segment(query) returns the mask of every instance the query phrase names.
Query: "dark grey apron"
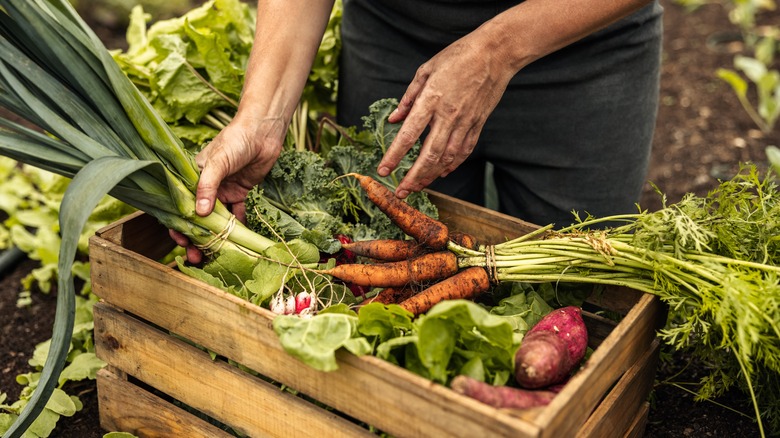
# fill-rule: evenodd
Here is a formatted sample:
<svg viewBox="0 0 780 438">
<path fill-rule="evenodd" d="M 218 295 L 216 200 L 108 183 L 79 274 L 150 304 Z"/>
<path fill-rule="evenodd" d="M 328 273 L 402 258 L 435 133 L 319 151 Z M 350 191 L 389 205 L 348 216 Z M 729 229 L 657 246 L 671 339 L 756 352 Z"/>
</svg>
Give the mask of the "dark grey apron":
<svg viewBox="0 0 780 438">
<path fill-rule="evenodd" d="M 484 204 L 486 164 L 491 162 L 500 211 L 537 224 L 555 223 L 558 228 L 573 222 L 572 211 L 601 216 L 635 211 L 645 181 L 657 111 L 662 27 L 662 8 L 655 1 L 631 16 L 527 66 L 514 77 L 496 109 L 488 119 L 474 153 L 455 172 L 434 182 L 431 188 L 477 204 Z M 342 31 L 343 45 L 340 72 L 338 114 L 340 124 L 360 126 L 370 104 L 381 98 L 402 96 L 418 67 L 449 44 L 517 2 L 513 1 L 344 0 Z"/>
</svg>

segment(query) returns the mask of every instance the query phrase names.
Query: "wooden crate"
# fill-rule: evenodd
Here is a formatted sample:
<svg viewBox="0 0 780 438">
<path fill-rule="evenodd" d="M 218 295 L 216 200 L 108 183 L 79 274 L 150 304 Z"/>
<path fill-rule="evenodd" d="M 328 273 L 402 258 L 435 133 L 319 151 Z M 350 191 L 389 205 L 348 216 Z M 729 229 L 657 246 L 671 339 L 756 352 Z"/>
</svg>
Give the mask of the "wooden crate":
<svg viewBox="0 0 780 438">
<path fill-rule="evenodd" d="M 345 352 L 338 353 L 339 370 L 327 373 L 312 369 L 284 352 L 272 329 L 273 313 L 184 275 L 172 267 L 155 261 L 172 249 L 166 230 L 148 215 L 135 214 L 101 230 L 90 241 L 93 291 L 102 299 L 94 308 L 96 351 L 109 365 L 97 375 L 101 424 L 105 429 L 131 432 L 139 436 L 166 436 L 209 437 L 228 436 L 221 424 L 248 436 L 370 436 L 368 425 L 397 437 L 493 437 L 642 436 L 647 416 L 647 398 L 654 379 L 658 349 L 655 333 L 664 321 L 665 308 L 656 297 L 625 288 L 612 288 L 589 299 L 589 306 L 623 314 L 619 324 L 585 311 L 593 355 L 549 406 L 520 412 L 495 409 L 470 399 L 394 365 L 371 356 L 358 357 Z M 498 242 L 535 228 L 526 222 L 431 192 L 444 220 L 454 229 L 471 233 L 487 241 Z M 248 373 L 220 358 L 226 358 L 256 372 Z M 279 383 L 306 396 L 302 398 L 280 388 Z M 198 345 L 219 355 L 216 361 Z"/>
</svg>

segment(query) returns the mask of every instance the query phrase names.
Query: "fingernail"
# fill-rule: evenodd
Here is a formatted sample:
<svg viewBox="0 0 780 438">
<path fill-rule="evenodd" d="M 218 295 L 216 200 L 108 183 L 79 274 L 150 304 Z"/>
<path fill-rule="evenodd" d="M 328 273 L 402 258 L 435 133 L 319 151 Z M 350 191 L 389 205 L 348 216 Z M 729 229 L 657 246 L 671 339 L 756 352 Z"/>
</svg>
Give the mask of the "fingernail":
<svg viewBox="0 0 780 438">
<path fill-rule="evenodd" d="M 409 191 L 405 190 L 399 190 L 397 193 L 397 197 L 401 198 L 402 199 L 406 198 L 409 194 Z"/>
<path fill-rule="evenodd" d="M 206 214 L 210 209 L 210 201 L 207 199 L 199 199 L 197 202 L 196 208 L 196 212 L 199 214 Z"/>
<path fill-rule="evenodd" d="M 383 177 L 389 175 L 390 171 L 389 167 L 383 166 L 378 169 L 378 174 Z"/>
</svg>

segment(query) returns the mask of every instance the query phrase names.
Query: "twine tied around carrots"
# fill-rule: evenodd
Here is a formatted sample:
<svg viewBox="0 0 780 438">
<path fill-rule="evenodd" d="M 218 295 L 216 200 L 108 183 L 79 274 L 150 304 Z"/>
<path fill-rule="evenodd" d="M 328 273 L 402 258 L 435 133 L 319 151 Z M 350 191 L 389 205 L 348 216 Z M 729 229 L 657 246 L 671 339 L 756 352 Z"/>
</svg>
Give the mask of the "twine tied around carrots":
<svg viewBox="0 0 780 438">
<path fill-rule="evenodd" d="M 487 271 L 489 276 L 490 282 L 496 284 L 499 282 L 498 275 L 496 259 L 495 250 L 495 245 L 489 245 L 485 247 L 486 264 L 485 267 Z"/>
</svg>

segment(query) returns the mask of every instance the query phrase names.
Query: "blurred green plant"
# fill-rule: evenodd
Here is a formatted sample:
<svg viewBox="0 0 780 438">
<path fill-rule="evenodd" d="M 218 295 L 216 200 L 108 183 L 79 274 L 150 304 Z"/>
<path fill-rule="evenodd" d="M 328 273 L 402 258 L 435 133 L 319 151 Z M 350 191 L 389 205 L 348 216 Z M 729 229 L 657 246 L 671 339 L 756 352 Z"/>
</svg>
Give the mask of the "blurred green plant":
<svg viewBox="0 0 780 438">
<path fill-rule="evenodd" d="M 773 146 L 768 146 L 766 149 L 766 153 L 768 160 L 770 164 L 773 168 L 776 174 L 780 175 L 780 148 Z"/>
<path fill-rule="evenodd" d="M 718 69 L 716 73 L 718 77 L 728 83 L 736 94 L 742 106 L 749 116 L 764 133 L 772 132 L 780 114 L 780 72 L 772 68 L 780 37 L 780 28 L 773 28 L 770 34 L 761 38 L 755 45 L 753 57 L 738 55 L 734 57 L 734 66 L 736 70 L 724 68 Z M 748 94 L 752 84 L 755 90 L 755 103 L 751 102 Z"/>
<path fill-rule="evenodd" d="M 106 26 L 115 26 L 121 28 L 126 26 L 130 12 L 135 6 L 140 6 L 158 19 L 164 19 L 179 15 L 202 3 L 205 0 L 70 0 L 81 16 Z"/>
<path fill-rule="evenodd" d="M 724 2 L 729 10 L 729 20 L 740 29 L 744 40 L 748 47 L 753 47 L 759 39 L 756 26 L 756 17 L 763 11 L 770 11 L 775 10 L 776 4 L 774 0 L 728 0 Z"/>
<path fill-rule="evenodd" d="M 743 41 L 751 48 L 758 40 L 760 36 L 757 31 L 756 19 L 763 11 L 772 11 L 776 9 L 776 5 L 775 0 L 674 0 L 674 3 L 684 7 L 687 11 L 691 12 L 703 6 L 710 4 L 717 4 L 722 6 L 728 13 L 728 17 L 731 23 L 737 26 L 741 32 Z"/>
</svg>

